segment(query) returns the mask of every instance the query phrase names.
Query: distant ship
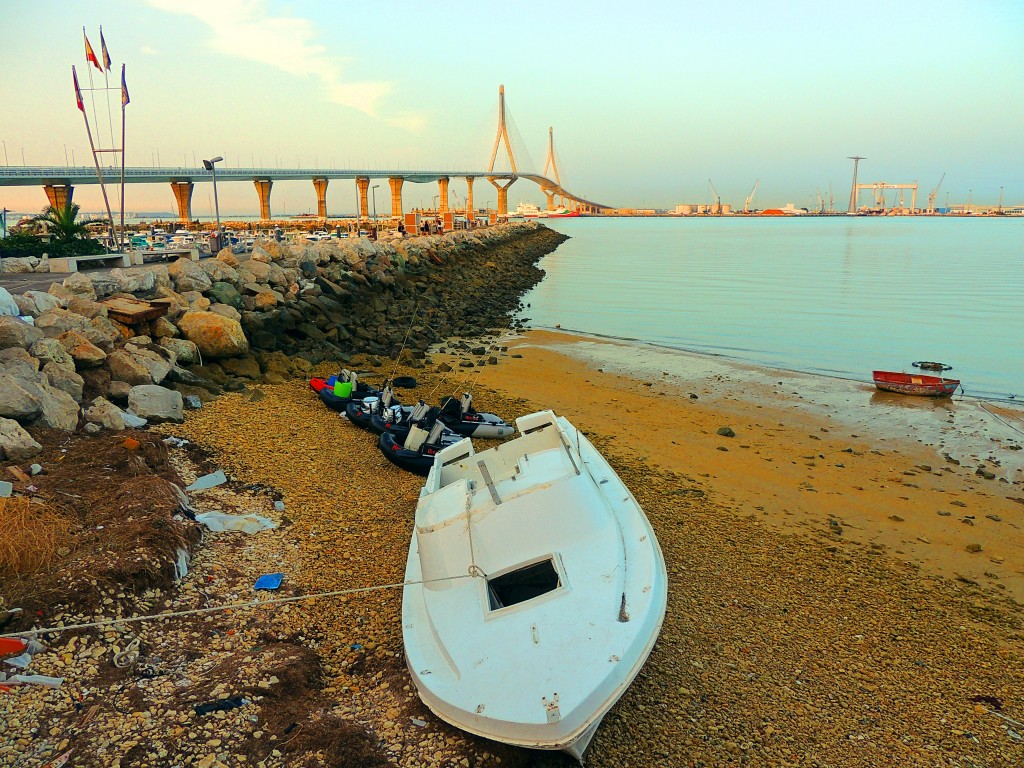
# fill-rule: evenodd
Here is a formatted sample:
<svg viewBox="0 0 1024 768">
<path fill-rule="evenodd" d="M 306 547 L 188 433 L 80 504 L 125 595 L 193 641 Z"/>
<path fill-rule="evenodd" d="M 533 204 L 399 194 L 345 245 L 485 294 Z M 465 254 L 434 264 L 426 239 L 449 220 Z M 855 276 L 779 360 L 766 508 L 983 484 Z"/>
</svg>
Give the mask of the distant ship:
<svg viewBox="0 0 1024 768">
<path fill-rule="evenodd" d="M 529 203 L 520 202 L 515 210 L 511 215 L 515 217 L 532 218 L 537 218 L 542 216 L 541 212 L 537 206 Z"/>
<path fill-rule="evenodd" d="M 579 211 L 573 211 L 563 207 L 549 211 L 543 212 L 540 217 L 555 218 L 565 218 L 578 217 L 581 215 Z"/>
</svg>

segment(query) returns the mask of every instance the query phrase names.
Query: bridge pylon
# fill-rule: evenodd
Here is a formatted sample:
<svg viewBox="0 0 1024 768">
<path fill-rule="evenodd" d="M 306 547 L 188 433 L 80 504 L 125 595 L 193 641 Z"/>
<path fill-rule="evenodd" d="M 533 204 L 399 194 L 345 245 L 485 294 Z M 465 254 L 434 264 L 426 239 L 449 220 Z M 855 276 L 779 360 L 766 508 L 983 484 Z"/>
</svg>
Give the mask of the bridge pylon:
<svg viewBox="0 0 1024 768">
<path fill-rule="evenodd" d="M 498 129 L 488 169 L 489 172 L 493 172 L 498 150 L 502 139 L 509 158 L 512 176 L 504 185 L 500 184 L 493 175 L 487 177 L 490 182 L 497 190 L 497 212 L 499 216 L 507 216 L 508 212 L 507 195 L 509 187 L 516 181 L 517 175 L 516 163 L 507 128 L 504 91 L 503 83 L 499 88 Z"/>
</svg>

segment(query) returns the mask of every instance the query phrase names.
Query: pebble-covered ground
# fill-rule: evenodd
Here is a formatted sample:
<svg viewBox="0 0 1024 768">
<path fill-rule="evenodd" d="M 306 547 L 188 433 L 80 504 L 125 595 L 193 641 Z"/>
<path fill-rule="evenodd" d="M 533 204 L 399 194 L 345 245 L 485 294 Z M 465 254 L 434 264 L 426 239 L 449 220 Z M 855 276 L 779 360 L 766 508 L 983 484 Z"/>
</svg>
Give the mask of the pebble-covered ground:
<svg viewBox="0 0 1024 768">
<path fill-rule="evenodd" d="M 657 531 L 670 574 L 668 614 L 656 649 L 632 687 L 606 718 L 587 755 L 588 766 L 800 765 L 805 766 L 1018 766 L 1024 764 L 1024 626 L 1018 607 L 967 582 L 939 578 L 863 545 L 818 534 L 779 532 L 685 473 L 651 467 L 611 420 L 589 434 L 636 495 Z M 391 589 L 265 608 L 221 612 L 85 635 L 38 656 L 38 672 L 68 674 L 64 688 L 0 694 L 0 764 L 38 766 L 74 747 L 69 766 L 248 766 L 394 764 L 404 766 L 570 766 L 566 756 L 531 753 L 468 737 L 431 715 L 412 690 L 403 660 L 400 619 L 401 590 Z M 209 465 L 224 467 L 234 483 L 193 496 L 198 508 L 258 512 L 280 521 L 280 528 L 258 533 L 208 533 L 177 593 L 153 596 L 156 608 L 177 610 L 253 599 L 252 584 L 260 574 L 281 571 L 286 578 L 276 597 L 390 584 L 402 579 L 420 479 L 397 470 L 380 456 L 373 439 L 325 408 L 302 381 L 220 397 L 170 431 L 210 450 Z M 544 406 L 506 397 L 478 386 L 476 405 L 511 418 Z M 108 659 L 133 636 L 142 637 L 142 656 L 128 671 L 117 670 Z M 195 704 L 245 699 L 237 708 L 199 715 Z M 438 375 L 405 370 L 421 380 L 416 395 L 431 393 Z M 196 471 L 182 450 L 180 473 L 190 481 Z"/>
</svg>

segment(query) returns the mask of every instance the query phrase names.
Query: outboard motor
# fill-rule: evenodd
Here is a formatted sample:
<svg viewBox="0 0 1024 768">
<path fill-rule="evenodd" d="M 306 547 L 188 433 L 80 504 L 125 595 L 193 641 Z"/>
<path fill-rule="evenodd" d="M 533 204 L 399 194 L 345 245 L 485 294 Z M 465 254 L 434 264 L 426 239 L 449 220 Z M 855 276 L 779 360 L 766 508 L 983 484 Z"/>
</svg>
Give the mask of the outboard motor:
<svg viewBox="0 0 1024 768">
<path fill-rule="evenodd" d="M 465 392 L 462 396 L 460 402 L 461 415 L 466 415 L 471 410 L 472 400 L 472 396 L 469 392 Z"/>
</svg>

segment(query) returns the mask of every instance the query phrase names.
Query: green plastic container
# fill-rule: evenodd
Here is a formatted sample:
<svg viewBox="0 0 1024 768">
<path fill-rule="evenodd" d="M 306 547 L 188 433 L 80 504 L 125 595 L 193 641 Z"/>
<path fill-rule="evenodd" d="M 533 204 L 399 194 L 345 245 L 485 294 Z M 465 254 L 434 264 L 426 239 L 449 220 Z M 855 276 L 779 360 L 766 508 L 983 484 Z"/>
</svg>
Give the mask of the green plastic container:
<svg viewBox="0 0 1024 768">
<path fill-rule="evenodd" d="M 346 398 L 351 398 L 353 386 L 351 382 L 345 382 L 337 381 L 334 386 L 334 394 L 339 397 Z"/>
</svg>

